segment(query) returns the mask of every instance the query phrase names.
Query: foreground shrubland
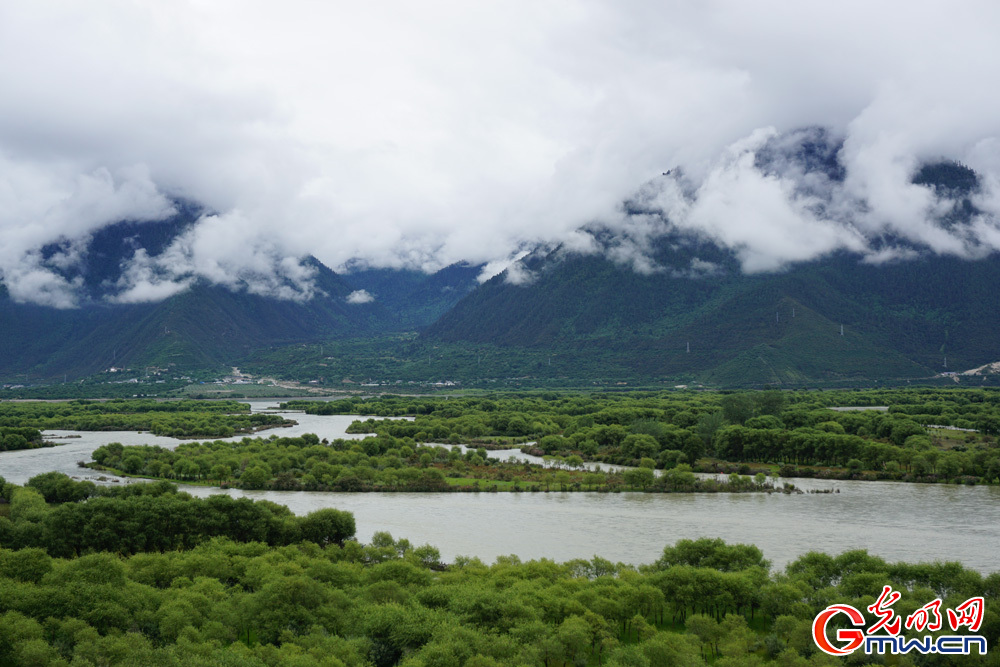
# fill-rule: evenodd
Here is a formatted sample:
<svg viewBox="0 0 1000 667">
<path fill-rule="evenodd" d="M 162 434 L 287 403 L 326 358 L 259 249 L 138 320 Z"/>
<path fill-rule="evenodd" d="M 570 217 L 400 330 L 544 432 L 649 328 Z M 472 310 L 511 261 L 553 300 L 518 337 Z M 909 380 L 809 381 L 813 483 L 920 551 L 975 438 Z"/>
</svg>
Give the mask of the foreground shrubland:
<svg viewBox="0 0 1000 667">
<path fill-rule="evenodd" d="M 353 541 L 353 516 L 333 509 L 298 519 L 275 504 L 214 499 L 198 502 L 164 484 L 140 491 L 129 488 L 73 500 L 71 486 L 51 475 L 26 488 L 3 484 L 0 517 L 0 665 L 321 665 L 424 666 L 567 665 L 730 667 L 772 664 L 790 667 L 839 663 L 816 649 L 809 635 L 812 618 L 830 603 L 843 602 L 864 609 L 887 583 L 904 594 L 894 610 L 902 616 L 939 596 L 951 607 L 973 596 L 984 596 L 987 605 L 981 633 L 993 648 L 1000 637 L 1000 574 L 985 576 L 954 563 L 920 564 L 889 563 L 859 550 L 834 556 L 812 552 L 774 573 L 757 548 L 708 539 L 680 541 L 647 566 L 634 567 L 597 558 L 559 563 L 502 557 L 490 566 L 470 557 L 443 564 L 436 549 L 377 532 L 369 545 Z M 930 664 L 995 664 L 988 656 L 935 656 Z M 67 551 L 65 531 L 79 532 L 81 541 Z M 30 533 L 46 536 L 33 546 L 16 542 Z M 130 511 L 150 511 L 128 523 Z M 119 535 L 113 544 L 102 541 L 106 535 Z M 139 530 L 143 540 L 126 538 Z"/>
</svg>

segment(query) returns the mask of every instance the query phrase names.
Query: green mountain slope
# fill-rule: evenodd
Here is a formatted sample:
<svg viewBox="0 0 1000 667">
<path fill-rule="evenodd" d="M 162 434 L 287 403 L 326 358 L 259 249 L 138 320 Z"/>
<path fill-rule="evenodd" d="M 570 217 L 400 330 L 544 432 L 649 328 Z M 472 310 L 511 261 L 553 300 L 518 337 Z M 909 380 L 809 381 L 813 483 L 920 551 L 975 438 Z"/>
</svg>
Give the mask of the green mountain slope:
<svg viewBox="0 0 1000 667">
<path fill-rule="evenodd" d="M 0 296 L 0 353 L 4 378 L 27 372 L 40 377 L 85 376 L 111 367 L 172 366 L 181 369 L 206 369 L 230 364 L 263 347 L 299 342 L 361 335 L 378 329 L 387 316 L 378 304 L 347 304 L 344 298 L 351 290 L 336 274 L 324 268 L 316 282 L 326 294 L 304 303 L 284 301 L 202 284 L 160 303 L 123 306 L 91 306 L 77 310 L 61 311 L 17 304 Z"/>
<path fill-rule="evenodd" d="M 12 301 L 5 287 L 0 284 L 0 378 L 6 381 L 85 376 L 115 367 L 171 367 L 182 370 L 213 369 L 233 363 L 267 346 L 365 335 L 391 327 L 394 319 L 380 303 L 352 304 L 345 299 L 355 288 L 318 261 L 311 259 L 317 296 L 306 302 L 282 300 L 201 283 L 164 301 L 150 304 L 113 304 L 106 297 L 112 292 L 127 260 L 139 247 L 156 254 L 191 224 L 198 212 L 181 207 L 181 214 L 167 221 L 140 223 L 125 221 L 98 231 L 90 240 L 81 263 L 61 272 L 69 280 L 76 280 L 83 286 L 80 307 L 62 310 Z M 61 250 L 58 243 L 43 250 L 46 256 Z"/>
<path fill-rule="evenodd" d="M 628 367 L 642 377 L 692 377 L 716 384 L 752 384 L 924 377 L 942 370 L 946 355 L 949 369 L 972 368 L 1000 357 L 1000 310 L 991 286 L 1000 284 L 1000 260 L 994 257 L 975 262 L 935 257 L 884 266 L 866 265 L 848 254 L 794 267 L 785 273 L 745 276 L 721 260 L 717 274 L 698 277 L 680 275 L 673 269 L 645 276 L 598 256 L 561 256 L 555 254 L 528 262 L 537 277 L 528 285 L 511 285 L 501 275 L 484 284 L 426 331 L 424 339 L 453 343 L 490 344 L 516 348 L 584 351 L 614 367 Z M 679 250 L 673 247 L 658 255 L 666 266 L 682 264 L 706 248 Z"/>
<path fill-rule="evenodd" d="M 453 264 L 431 274 L 405 269 L 366 269 L 353 271 L 342 275 L 343 279 L 357 289 L 366 291 L 391 314 L 396 329 L 403 330 L 420 329 L 434 322 L 479 285 L 476 279 L 483 267 L 464 264 Z"/>
</svg>

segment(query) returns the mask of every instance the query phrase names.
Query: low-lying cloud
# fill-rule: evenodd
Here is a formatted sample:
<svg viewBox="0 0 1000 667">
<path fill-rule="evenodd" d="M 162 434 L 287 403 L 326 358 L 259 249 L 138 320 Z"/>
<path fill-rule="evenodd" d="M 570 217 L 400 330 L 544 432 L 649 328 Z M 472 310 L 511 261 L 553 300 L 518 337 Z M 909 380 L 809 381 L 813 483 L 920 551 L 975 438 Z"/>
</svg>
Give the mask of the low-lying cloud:
<svg viewBox="0 0 1000 667">
<path fill-rule="evenodd" d="M 374 295 L 363 289 L 351 292 L 346 298 L 347 303 L 354 305 L 372 303 L 375 299 Z"/>
<path fill-rule="evenodd" d="M 110 300 L 126 303 L 157 301 L 182 291 L 199 279 L 238 291 L 296 301 L 307 301 L 319 293 L 313 281 L 317 270 L 293 256 L 284 255 L 278 246 L 264 238 L 248 236 L 247 221 L 238 210 L 226 214 L 202 216 L 195 225 L 181 234 L 159 255 L 150 256 L 141 248 L 127 261 L 117 285 L 119 292 Z"/>
<path fill-rule="evenodd" d="M 558 245 L 584 253 L 601 251 L 643 273 L 662 270 L 648 256 L 649 241 L 674 228 L 731 247 L 746 271 L 773 271 L 838 250 L 854 251 L 870 262 L 897 261 L 927 252 L 978 259 L 1000 248 L 1000 93 L 995 36 L 1000 28 L 1000 6 L 988 1 L 873 4 L 859 0 L 830 4 L 717 0 L 701 3 L 589 0 L 335 4 L 305 2 L 125 3 L 40 0 L 0 6 L 0 279 L 14 299 L 67 308 L 79 303 L 81 283 L 73 274 L 91 233 L 118 220 L 164 220 L 178 199 L 196 201 L 209 212 L 158 256 L 136 251 L 108 298 L 125 303 L 159 300 L 204 280 L 253 293 L 302 300 L 318 295 L 308 254 L 337 269 L 357 259 L 366 264 L 433 270 L 460 260 L 502 268 L 526 248 Z M 976 168 L 983 184 L 973 200 L 980 214 L 966 221 L 944 223 L 957 200 L 911 180 L 921 163 L 945 157 Z M 761 164 L 760 152 L 794 140 L 801 127 L 823 127 L 843 141 L 837 154 L 843 173 L 834 180 L 789 159 Z M 596 243 L 586 231 L 601 228 L 616 236 L 611 243 Z M 532 275 L 514 266 L 509 278 L 528 285 Z M 643 201 L 644 212 L 622 212 L 626 200 Z"/>
</svg>

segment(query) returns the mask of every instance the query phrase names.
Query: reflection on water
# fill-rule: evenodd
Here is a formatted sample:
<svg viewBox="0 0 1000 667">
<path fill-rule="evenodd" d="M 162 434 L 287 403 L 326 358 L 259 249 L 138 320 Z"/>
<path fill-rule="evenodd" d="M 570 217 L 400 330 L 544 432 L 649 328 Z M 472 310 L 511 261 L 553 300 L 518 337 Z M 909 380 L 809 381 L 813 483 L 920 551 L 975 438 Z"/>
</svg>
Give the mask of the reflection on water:
<svg viewBox="0 0 1000 667">
<path fill-rule="evenodd" d="M 429 543 L 438 547 L 447 561 L 458 555 L 474 555 L 491 562 L 497 555 L 516 554 L 525 559 L 546 557 L 560 561 L 599 555 L 617 562 L 644 563 L 655 561 L 664 546 L 682 538 L 721 537 L 727 541 L 757 544 L 777 567 L 812 549 L 833 553 L 861 547 L 893 561 L 956 560 L 984 572 L 1000 569 L 995 546 L 1000 543 L 1000 488 L 799 479 L 793 482 L 804 489 L 837 487 L 841 493 L 792 495 L 775 494 L 507 493 L 326 493 L 224 490 L 202 487 L 184 488 L 196 496 L 220 493 L 276 501 L 301 514 L 329 506 L 354 512 L 361 541 L 368 541 L 375 531 L 384 530 L 417 544 Z M 56 448 L 0 453 L 0 476 L 20 485 L 38 473 L 57 470 L 79 477 L 95 478 L 99 473 L 78 468 L 75 461 L 88 459 L 92 450 L 105 443 L 177 445 L 179 440 L 136 433 L 87 433 Z M 301 423 L 296 427 L 268 432 L 286 436 L 312 432 L 323 438 L 353 437 L 342 432 L 355 417 L 294 414 L 288 415 Z M 273 404 L 255 401 L 256 410 Z"/>
</svg>

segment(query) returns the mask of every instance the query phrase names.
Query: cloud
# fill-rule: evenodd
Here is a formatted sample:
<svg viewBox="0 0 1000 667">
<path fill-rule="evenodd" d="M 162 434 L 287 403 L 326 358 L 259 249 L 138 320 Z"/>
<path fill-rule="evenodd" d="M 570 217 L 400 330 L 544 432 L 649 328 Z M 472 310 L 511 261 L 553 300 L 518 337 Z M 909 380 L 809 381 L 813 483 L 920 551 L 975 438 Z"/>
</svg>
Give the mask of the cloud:
<svg viewBox="0 0 1000 667">
<path fill-rule="evenodd" d="M 778 175 L 765 173 L 756 165 L 756 154 L 777 133 L 772 127 L 757 131 L 731 146 L 698 186 L 692 197 L 685 196 L 677 179 L 667 179 L 656 201 L 667 218 L 677 227 L 707 236 L 721 245 L 734 250 L 745 271 L 750 273 L 779 270 L 789 262 L 809 260 L 843 247 L 858 252 L 867 247 L 864 238 L 850 226 L 828 219 L 820 213 L 822 200 L 813 194 L 797 191 L 797 181 Z"/>
<path fill-rule="evenodd" d="M 357 290 L 350 293 L 346 298 L 347 303 L 352 304 L 365 304 L 373 302 L 376 298 L 374 296 L 365 290 Z"/>
<path fill-rule="evenodd" d="M 531 253 L 527 250 L 520 250 L 507 257 L 496 259 L 485 264 L 477 277 L 478 283 L 483 283 L 496 276 L 501 274 L 520 262 L 520 261 Z M 516 268 L 514 272 L 519 272 L 522 270 Z"/>
<path fill-rule="evenodd" d="M 1000 6 L 986 0 L 877 3 L 849 0 L 834 4 L 711 0 L 701 3 L 589 0 L 451 2 L 325 3 L 221 0 L 209 3 L 37 0 L 0 7 L 0 277 L 15 298 L 67 308 L 77 302 L 77 287 L 64 268 L 80 260 L 72 251 L 95 230 L 122 218 L 153 221 L 169 214 L 171 197 L 190 199 L 212 211 L 161 257 L 134 259 L 115 298 L 146 300 L 201 279 L 256 293 L 303 299 L 315 293 L 306 254 L 336 268 L 358 258 L 372 266 L 403 266 L 432 270 L 459 261 L 502 264 L 526 248 L 558 246 L 596 252 L 589 229 L 619 230 L 620 240 L 600 247 L 638 271 L 656 271 L 643 245 L 666 227 L 658 212 L 624 216 L 621 206 L 645 182 L 672 225 L 732 247 L 747 271 L 768 271 L 844 248 L 875 257 L 885 236 L 938 252 L 973 258 L 998 247 L 996 217 L 1000 211 L 1000 95 L 995 40 L 1000 24 Z M 944 157 L 960 160 L 982 172 L 984 187 L 975 197 L 983 216 L 950 230 L 937 222 L 952 203 L 909 181 L 916 164 Z M 802 126 L 823 126 L 842 139 L 843 180 L 831 183 L 788 162 L 763 170 L 754 156 Z M 659 174 L 680 165 L 684 179 L 671 186 Z M 41 248 L 62 238 L 66 252 L 52 259 Z"/>
<path fill-rule="evenodd" d="M 316 269 L 296 257 L 283 254 L 280 248 L 268 239 L 257 236 L 239 210 L 225 214 L 203 216 L 189 229 L 176 238 L 161 254 L 152 257 L 140 248 L 125 265 L 117 286 L 120 291 L 111 300 L 124 303 L 159 300 L 180 292 L 198 280 L 225 286 L 234 291 L 245 291 L 251 294 L 304 302 L 322 293 L 315 284 Z"/>
<path fill-rule="evenodd" d="M 775 128 L 760 128 L 729 146 L 697 179 L 689 178 L 680 168 L 651 181 L 626 205 L 621 218 L 595 226 L 614 235 L 603 251 L 611 259 L 646 274 L 664 270 L 655 264 L 653 239 L 680 232 L 706 239 L 732 251 L 746 273 L 779 271 L 794 263 L 812 260 L 842 249 L 859 255 L 864 263 L 877 264 L 914 259 L 928 252 L 978 260 L 1000 249 L 1000 227 L 996 213 L 996 180 L 988 176 L 977 194 L 913 183 L 922 161 L 914 154 L 901 149 L 899 139 L 883 133 L 861 149 L 840 141 L 823 128 L 805 128 L 780 135 Z M 969 214 L 967 206 L 974 199 L 981 211 Z"/>
<path fill-rule="evenodd" d="M 65 277 L 65 273 L 80 263 L 82 249 L 92 233 L 110 222 L 125 220 L 159 220 L 174 214 L 174 206 L 154 185 L 146 168 L 134 165 L 122 167 L 114 173 L 102 167 L 80 173 L 76 165 L 66 164 L 55 165 L 12 159 L 0 152 L 0 276 L 14 300 L 64 308 L 76 306 L 80 279 Z M 46 258 L 41 251 L 45 245 L 63 241 L 60 250 Z"/>
<path fill-rule="evenodd" d="M 518 260 L 510 264 L 506 269 L 504 273 L 504 281 L 509 284 L 522 286 L 530 284 L 536 279 L 537 275 L 532 271 L 526 267 L 522 261 Z"/>
</svg>

